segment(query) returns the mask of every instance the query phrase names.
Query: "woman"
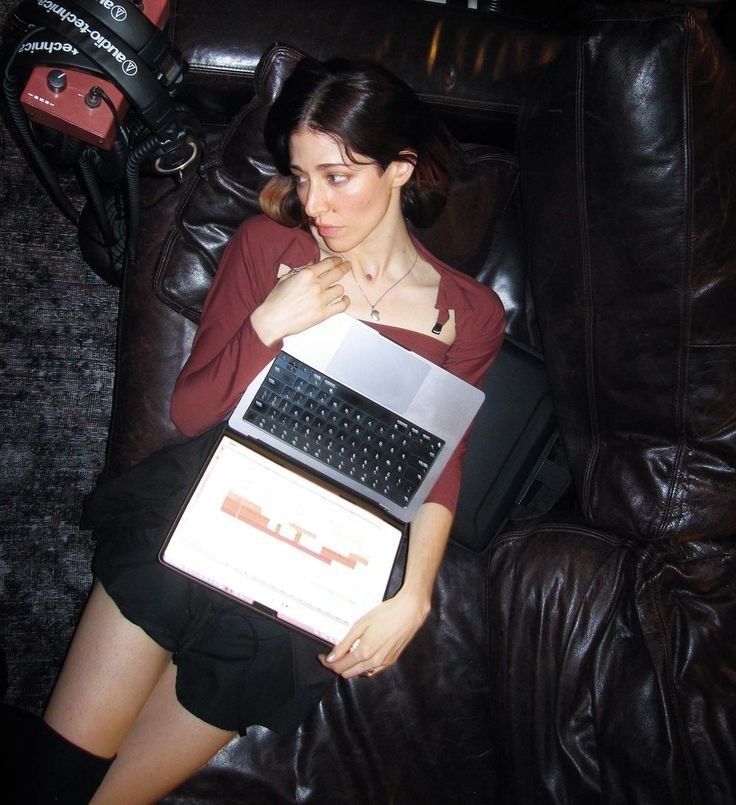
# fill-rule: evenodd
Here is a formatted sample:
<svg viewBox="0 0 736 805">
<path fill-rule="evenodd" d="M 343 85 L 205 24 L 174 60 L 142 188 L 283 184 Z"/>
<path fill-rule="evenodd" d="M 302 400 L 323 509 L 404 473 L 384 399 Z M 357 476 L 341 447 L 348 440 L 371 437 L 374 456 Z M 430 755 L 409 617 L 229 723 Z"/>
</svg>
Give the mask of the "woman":
<svg viewBox="0 0 736 805">
<path fill-rule="evenodd" d="M 450 138 L 408 87 L 379 66 L 336 61 L 323 64 L 304 59 L 288 80 L 268 116 L 265 136 L 279 171 L 260 194 L 265 215 L 244 222 L 229 244 L 209 294 L 190 357 L 177 382 L 172 401 L 171 418 L 192 441 L 158 453 L 122 477 L 97 488 L 87 506 L 83 525 L 93 528 L 98 542 L 93 568 L 97 579 L 44 716 L 43 753 L 47 768 L 35 774 L 37 801 L 83 802 L 106 803 L 155 801 L 188 777 L 228 741 L 254 723 L 284 732 L 294 729 L 307 714 L 331 678 L 378 675 L 394 664 L 427 617 L 434 582 L 450 529 L 458 488 L 462 448 L 456 453 L 411 525 L 406 574 L 399 592 L 355 622 L 344 640 L 324 654 L 305 638 L 161 567 L 156 558 L 161 541 L 216 433 L 254 375 L 277 353 L 284 338 L 343 311 L 478 385 L 503 338 L 504 314 L 495 294 L 438 261 L 409 234 L 404 215 L 418 225 L 430 223 L 444 204 L 451 158 Z M 311 670 L 296 673 L 293 651 L 312 657 Z"/>
</svg>

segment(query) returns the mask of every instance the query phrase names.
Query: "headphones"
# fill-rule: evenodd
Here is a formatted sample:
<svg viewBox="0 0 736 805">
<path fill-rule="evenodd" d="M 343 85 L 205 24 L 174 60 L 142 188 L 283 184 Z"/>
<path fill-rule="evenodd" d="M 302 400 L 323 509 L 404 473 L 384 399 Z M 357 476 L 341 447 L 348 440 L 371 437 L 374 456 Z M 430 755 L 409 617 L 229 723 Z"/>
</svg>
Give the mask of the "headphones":
<svg viewBox="0 0 736 805">
<path fill-rule="evenodd" d="M 61 0 L 23 0 L 11 17 L 9 31 L 15 43 L 7 48 L 3 66 L 4 96 L 10 118 L 40 178 L 63 213 L 79 227 L 79 242 L 86 260 L 105 279 L 119 284 L 122 272 L 134 262 L 139 219 L 138 182 L 141 165 L 148 164 L 152 173 L 181 180 L 185 169 L 197 162 L 201 149 L 197 121 L 174 99 L 188 66 L 163 32 L 169 13 L 169 0 Z M 88 202 L 80 215 L 57 181 L 56 170 L 75 169 Z"/>
</svg>

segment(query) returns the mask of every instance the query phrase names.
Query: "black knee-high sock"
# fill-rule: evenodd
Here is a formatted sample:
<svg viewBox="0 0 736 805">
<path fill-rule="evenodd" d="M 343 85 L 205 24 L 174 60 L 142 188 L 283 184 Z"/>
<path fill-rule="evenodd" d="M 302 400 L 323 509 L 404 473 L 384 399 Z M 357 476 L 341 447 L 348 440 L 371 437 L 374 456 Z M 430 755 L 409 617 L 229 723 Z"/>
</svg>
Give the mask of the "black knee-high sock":
<svg viewBox="0 0 736 805">
<path fill-rule="evenodd" d="M 96 756 L 68 741 L 44 722 L 40 721 L 38 728 L 28 746 L 26 767 L 27 771 L 22 777 L 18 792 L 19 802 L 35 805 L 87 805 L 102 781 L 113 760 Z"/>
<path fill-rule="evenodd" d="M 33 713 L 5 704 L 0 704 L 0 742 L 2 746 L 0 753 L 0 799 L 13 805 L 18 805 L 24 801 L 22 794 L 25 779 L 28 775 L 30 744 L 40 724 L 40 718 Z"/>
</svg>

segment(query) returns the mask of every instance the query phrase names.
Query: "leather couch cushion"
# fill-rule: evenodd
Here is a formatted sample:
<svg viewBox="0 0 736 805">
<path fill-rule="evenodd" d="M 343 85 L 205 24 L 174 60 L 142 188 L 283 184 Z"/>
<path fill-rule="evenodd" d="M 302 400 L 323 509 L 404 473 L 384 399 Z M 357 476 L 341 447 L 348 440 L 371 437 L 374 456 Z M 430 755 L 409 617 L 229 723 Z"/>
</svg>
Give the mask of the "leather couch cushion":
<svg viewBox="0 0 736 805">
<path fill-rule="evenodd" d="M 699 539 L 703 534 L 733 535 L 736 530 L 736 423 L 733 400 L 736 395 L 736 242 L 733 224 L 736 208 L 736 127 L 736 66 L 697 12 L 643 3 L 591 9 L 586 33 L 563 53 L 529 96 L 528 111 L 519 128 L 531 281 L 565 450 L 573 471 L 578 499 L 590 523 L 609 532 L 638 536 L 642 541 Z"/>
<path fill-rule="evenodd" d="M 254 97 L 233 120 L 177 210 L 176 220 L 166 238 L 154 279 L 155 292 L 168 305 L 194 321 L 198 320 L 203 302 L 225 245 L 241 221 L 258 212 L 258 191 L 274 169 L 262 137 L 266 114 L 284 79 L 303 54 L 296 49 L 274 44 L 263 56 L 256 70 Z M 474 277 L 479 272 L 490 249 L 496 223 L 509 202 L 519 177 L 516 159 L 506 152 L 486 146 L 459 146 L 454 182 L 446 207 L 432 227 L 415 233 L 438 257 Z"/>
<path fill-rule="evenodd" d="M 636 543 L 587 526 L 579 515 L 557 515 L 542 522 L 506 531 L 489 551 L 486 581 L 489 651 L 490 723 L 504 726 L 492 732 L 498 781 L 502 803 L 636 803 L 642 805 L 669 803 L 730 803 L 736 801 L 736 737 L 733 702 L 733 670 L 736 665 L 736 598 L 733 594 L 736 553 L 733 538 L 696 540 L 688 544 L 642 551 Z"/>
<path fill-rule="evenodd" d="M 424 98 L 450 120 L 453 130 L 474 130 L 473 141 L 506 145 L 514 142 L 517 117 L 525 95 L 525 79 L 554 60 L 566 38 L 559 25 L 528 25 L 517 12 L 518 0 L 513 1 L 513 15 L 484 14 L 439 3 L 378 0 L 351 3 L 340 0 L 262 2 L 258 0 L 209 0 L 205 7 L 200 0 L 179 0 L 172 4 L 172 29 L 176 44 L 189 66 L 181 97 L 204 122 L 228 123 L 253 91 L 255 72 L 261 56 L 274 41 L 288 43 L 320 59 L 347 55 L 374 59 L 398 74 Z M 556 11 L 557 4 L 546 4 Z"/>
</svg>

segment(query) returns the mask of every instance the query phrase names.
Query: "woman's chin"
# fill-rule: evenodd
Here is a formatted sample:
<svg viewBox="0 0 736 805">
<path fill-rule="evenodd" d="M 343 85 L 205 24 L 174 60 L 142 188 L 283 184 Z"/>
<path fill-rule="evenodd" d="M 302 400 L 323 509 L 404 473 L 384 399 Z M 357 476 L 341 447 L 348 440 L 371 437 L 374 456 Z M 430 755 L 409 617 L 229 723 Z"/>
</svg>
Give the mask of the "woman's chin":
<svg viewBox="0 0 736 805">
<path fill-rule="evenodd" d="M 338 255 L 343 252 L 348 251 L 352 244 L 347 244 L 345 239 L 339 237 L 339 232 L 336 231 L 336 235 L 325 234 L 313 224 L 310 224 L 310 229 L 321 250 L 328 253 Z"/>
</svg>

